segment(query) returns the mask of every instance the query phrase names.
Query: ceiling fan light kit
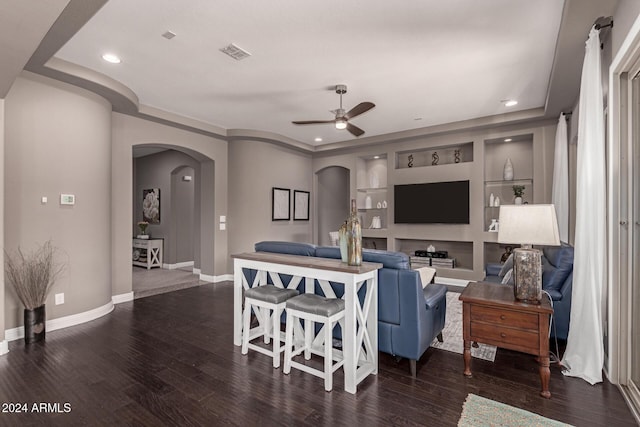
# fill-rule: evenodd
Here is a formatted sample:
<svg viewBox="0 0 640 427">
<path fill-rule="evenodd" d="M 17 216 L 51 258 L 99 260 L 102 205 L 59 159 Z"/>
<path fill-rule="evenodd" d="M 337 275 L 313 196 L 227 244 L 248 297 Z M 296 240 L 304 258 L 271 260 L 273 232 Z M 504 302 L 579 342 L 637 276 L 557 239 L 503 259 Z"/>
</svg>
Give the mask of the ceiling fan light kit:
<svg viewBox="0 0 640 427">
<path fill-rule="evenodd" d="M 335 85 L 335 92 L 340 95 L 340 107 L 335 110 L 335 120 L 322 120 L 300 121 L 293 121 L 292 123 L 297 125 L 318 124 L 333 123 L 336 129 L 341 130 L 345 129 L 355 136 L 357 137 L 363 135 L 364 131 L 358 127 L 348 122 L 352 118 L 364 113 L 375 107 L 375 104 L 370 102 L 363 102 L 357 105 L 346 113 L 342 105 L 342 95 L 346 93 L 347 89 L 346 85 Z"/>
</svg>

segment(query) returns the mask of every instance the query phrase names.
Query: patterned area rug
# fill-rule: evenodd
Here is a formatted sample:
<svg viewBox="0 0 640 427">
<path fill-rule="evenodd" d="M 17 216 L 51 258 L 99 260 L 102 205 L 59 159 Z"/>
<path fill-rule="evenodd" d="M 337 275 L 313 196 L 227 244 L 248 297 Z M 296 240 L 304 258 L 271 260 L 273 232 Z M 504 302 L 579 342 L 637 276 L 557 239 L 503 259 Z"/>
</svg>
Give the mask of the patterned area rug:
<svg viewBox="0 0 640 427">
<path fill-rule="evenodd" d="M 562 423 L 521 409 L 475 395 L 469 394 L 463 406 L 462 414 L 457 427 L 477 427 L 490 426 L 494 427 L 529 426 L 551 427 L 570 426 L 569 424 Z"/>
<path fill-rule="evenodd" d="M 458 299 L 460 294 L 449 291 L 447 294 L 447 302 L 445 326 L 443 330 L 444 343 L 440 343 L 436 338 L 431 345 L 432 347 L 461 354 L 463 353 L 463 333 L 462 310 L 462 302 Z M 493 362 L 495 358 L 497 347 L 483 344 L 479 344 L 478 348 L 471 347 L 471 353 L 473 357 Z"/>
</svg>

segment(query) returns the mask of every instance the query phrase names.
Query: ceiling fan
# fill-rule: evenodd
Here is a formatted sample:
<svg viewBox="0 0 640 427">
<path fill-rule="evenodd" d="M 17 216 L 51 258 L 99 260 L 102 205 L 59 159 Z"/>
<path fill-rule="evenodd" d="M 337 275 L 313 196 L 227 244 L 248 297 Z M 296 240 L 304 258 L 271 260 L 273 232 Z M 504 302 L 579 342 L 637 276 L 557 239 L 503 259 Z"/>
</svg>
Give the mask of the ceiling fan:
<svg viewBox="0 0 640 427">
<path fill-rule="evenodd" d="M 335 120 L 294 121 L 291 123 L 299 125 L 316 124 L 333 123 L 338 130 L 347 129 L 352 134 L 357 137 L 365 133 L 363 130 L 349 122 L 350 119 L 366 112 L 375 107 L 375 104 L 368 102 L 363 102 L 357 105 L 346 113 L 342 106 L 342 95 L 346 93 L 347 89 L 346 85 L 336 85 L 335 89 L 336 93 L 340 95 L 340 108 L 333 111 L 335 114 Z"/>
</svg>

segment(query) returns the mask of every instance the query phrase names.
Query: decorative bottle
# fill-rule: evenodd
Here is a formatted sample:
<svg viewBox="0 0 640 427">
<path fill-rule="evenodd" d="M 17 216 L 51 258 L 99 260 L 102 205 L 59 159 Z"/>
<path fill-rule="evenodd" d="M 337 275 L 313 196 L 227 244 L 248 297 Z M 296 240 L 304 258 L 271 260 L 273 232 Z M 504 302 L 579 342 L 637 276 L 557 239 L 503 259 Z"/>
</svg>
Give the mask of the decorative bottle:
<svg viewBox="0 0 640 427">
<path fill-rule="evenodd" d="M 514 179 L 514 170 L 512 162 L 510 158 L 507 158 L 507 159 L 504 166 L 503 173 L 503 179 L 509 181 Z"/>
<path fill-rule="evenodd" d="M 341 261 L 346 264 L 348 260 L 347 235 L 347 221 L 345 221 L 339 229 L 339 244 L 341 256 Z"/>
<path fill-rule="evenodd" d="M 351 203 L 351 212 L 347 222 L 347 247 L 348 257 L 347 264 L 353 266 L 358 266 L 362 264 L 362 234 L 360 221 L 357 213 L 356 200 L 352 198 Z"/>
</svg>

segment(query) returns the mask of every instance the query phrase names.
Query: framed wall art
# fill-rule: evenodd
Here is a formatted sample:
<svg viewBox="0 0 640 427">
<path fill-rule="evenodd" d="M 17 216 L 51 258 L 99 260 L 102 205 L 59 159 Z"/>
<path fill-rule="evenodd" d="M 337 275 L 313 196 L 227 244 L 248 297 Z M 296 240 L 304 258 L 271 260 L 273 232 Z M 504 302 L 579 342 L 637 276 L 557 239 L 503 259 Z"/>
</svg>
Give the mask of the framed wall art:
<svg viewBox="0 0 640 427">
<path fill-rule="evenodd" d="M 281 188 L 273 187 L 272 190 L 272 221 L 286 221 L 290 220 L 290 190 Z"/>
<path fill-rule="evenodd" d="M 142 208 L 143 212 L 143 220 L 151 224 L 156 224 L 160 223 L 160 188 L 154 188 L 150 189 L 143 189 L 143 204 Z"/>
<path fill-rule="evenodd" d="M 309 205 L 310 196 L 310 192 L 306 191 L 294 190 L 294 213 L 293 218 L 295 222 L 295 220 L 308 221 L 309 219 L 310 206 Z"/>
</svg>

